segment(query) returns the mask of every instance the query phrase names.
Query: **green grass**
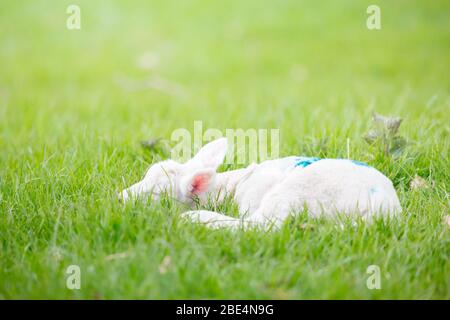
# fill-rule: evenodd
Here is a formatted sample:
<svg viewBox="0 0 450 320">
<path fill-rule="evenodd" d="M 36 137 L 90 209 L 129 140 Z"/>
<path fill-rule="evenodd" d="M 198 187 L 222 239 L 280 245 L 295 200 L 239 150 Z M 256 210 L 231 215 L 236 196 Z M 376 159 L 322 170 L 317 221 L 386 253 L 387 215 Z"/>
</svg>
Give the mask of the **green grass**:
<svg viewBox="0 0 450 320">
<path fill-rule="evenodd" d="M 448 1 L 377 1 L 382 10 L 382 30 L 369 32 L 366 27 L 366 7 L 374 1 L 230 1 L 220 2 L 190 1 L 0 1 L 0 298 L 66 298 L 70 299 L 123 298 L 266 298 L 309 299 L 313 298 L 404 299 L 450 299 L 449 229 L 441 221 L 449 212 L 449 197 L 450 25 Z M 399 223 L 377 223 L 339 230 L 330 221 L 314 221 L 302 215 L 274 233 L 215 231 L 179 222 L 179 213 L 184 209 L 168 200 L 158 204 L 142 203 L 120 205 L 115 193 L 139 179 L 150 163 L 160 157 L 141 148 L 139 141 L 154 137 L 169 139 L 173 129 L 182 128 L 193 129 L 193 120 L 203 120 L 203 128 L 281 128 L 281 156 L 299 154 L 329 157 L 347 157 L 346 139 L 350 139 L 350 156 L 377 168 L 393 180 L 404 209 Z M 368 130 L 371 110 L 405 118 L 400 130 L 410 143 L 399 159 L 392 159 L 367 145 L 361 136 Z M 66 6 L 75 2 L 81 6 L 82 30 L 66 30 Z M 81 267 L 81 290 L 67 290 L 65 269 L 73 263 Z M 368 290 L 366 268 L 373 263 L 381 268 L 381 290 Z M 159 57 L 158 65 L 146 71 L 135 62 L 147 51 Z M 416 174 L 426 179 L 431 187 L 412 192 L 408 184 Z M 165 81 L 161 90 L 139 87 L 146 79 L 156 77 Z M 108 255 L 125 252 L 122 258 L 108 260 Z M 233 204 L 225 204 L 221 209 L 233 214 Z M 167 266 L 160 271 L 161 263 L 166 256 Z M 302 229 L 304 223 L 313 224 L 313 228 Z"/>
</svg>

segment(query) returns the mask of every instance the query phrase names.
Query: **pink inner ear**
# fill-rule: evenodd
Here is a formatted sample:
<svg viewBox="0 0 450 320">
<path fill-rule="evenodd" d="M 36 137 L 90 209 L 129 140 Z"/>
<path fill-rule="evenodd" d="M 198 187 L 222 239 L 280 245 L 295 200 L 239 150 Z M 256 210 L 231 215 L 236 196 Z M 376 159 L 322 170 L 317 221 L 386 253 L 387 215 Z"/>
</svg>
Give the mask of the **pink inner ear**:
<svg viewBox="0 0 450 320">
<path fill-rule="evenodd" d="M 210 176 L 205 174 L 199 174 L 201 175 L 197 175 L 193 178 L 192 185 L 192 194 L 196 194 L 197 195 L 206 191 L 208 187 L 210 179 Z"/>
</svg>

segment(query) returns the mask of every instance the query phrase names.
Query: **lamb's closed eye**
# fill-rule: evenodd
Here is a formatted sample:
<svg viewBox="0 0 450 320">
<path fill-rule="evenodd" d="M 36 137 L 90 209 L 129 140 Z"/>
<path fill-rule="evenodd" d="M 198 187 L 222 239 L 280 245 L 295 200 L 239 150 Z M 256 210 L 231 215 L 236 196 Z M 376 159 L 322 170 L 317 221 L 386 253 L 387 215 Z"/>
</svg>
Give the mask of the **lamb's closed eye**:
<svg viewBox="0 0 450 320">
<path fill-rule="evenodd" d="M 225 156 L 227 147 L 226 139 L 219 139 L 208 144 L 203 147 L 194 158 L 183 164 L 170 160 L 163 161 L 152 165 L 148 170 L 143 180 L 122 191 L 122 199 L 125 201 L 132 197 L 145 197 L 154 194 L 154 198 L 158 198 L 158 193 L 165 192 L 174 199 L 185 203 L 192 203 L 193 198 L 206 198 L 206 194 L 211 188 L 214 182 L 215 171 L 222 162 Z"/>
</svg>

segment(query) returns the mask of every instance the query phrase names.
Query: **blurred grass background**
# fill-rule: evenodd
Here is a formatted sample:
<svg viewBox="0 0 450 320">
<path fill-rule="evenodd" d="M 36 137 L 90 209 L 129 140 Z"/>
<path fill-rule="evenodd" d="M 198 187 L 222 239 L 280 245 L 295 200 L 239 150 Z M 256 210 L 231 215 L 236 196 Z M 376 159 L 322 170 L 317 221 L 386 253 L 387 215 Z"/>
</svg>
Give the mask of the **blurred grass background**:
<svg viewBox="0 0 450 320">
<path fill-rule="evenodd" d="M 122 298 L 449 298 L 448 233 L 440 221 L 448 212 L 449 108 L 450 2 L 440 1 L 247 1 L 206 2 L 202 1 L 0 1 L 0 236 L 0 298 Z M 177 225 L 177 208 L 137 204 L 134 208 L 117 205 L 114 193 L 141 177 L 152 158 L 138 145 L 141 140 L 157 137 L 168 139 L 176 128 L 193 129 L 193 120 L 203 120 L 203 128 L 281 128 L 281 156 L 293 154 L 347 157 L 346 140 L 350 138 L 350 156 L 379 168 L 396 183 L 405 212 L 402 226 L 365 227 L 341 235 L 328 222 L 308 233 L 291 226 L 277 235 L 209 233 L 200 227 Z M 406 153 L 397 161 L 372 152 L 361 137 L 369 129 L 371 111 L 405 118 L 400 131 L 410 142 Z M 365 286 L 365 268 L 370 264 L 381 264 L 386 271 L 383 291 L 369 291 Z M 66 290 L 64 268 L 79 263 L 87 276 L 83 291 Z M 373 3 L 381 7 L 382 30 L 371 31 L 366 28 L 366 8 Z M 66 7 L 76 3 L 81 9 L 81 30 L 66 29 Z M 416 173 L 426 179 L 432 188 L 413 193 L 408 186 Z M 121 251 L 132 252 L 130 257 L 109 263 L 103 257 Z M 171 257 L 172 271 L 161 274 L 158 268 L 165 255 Z"/>
</svg>

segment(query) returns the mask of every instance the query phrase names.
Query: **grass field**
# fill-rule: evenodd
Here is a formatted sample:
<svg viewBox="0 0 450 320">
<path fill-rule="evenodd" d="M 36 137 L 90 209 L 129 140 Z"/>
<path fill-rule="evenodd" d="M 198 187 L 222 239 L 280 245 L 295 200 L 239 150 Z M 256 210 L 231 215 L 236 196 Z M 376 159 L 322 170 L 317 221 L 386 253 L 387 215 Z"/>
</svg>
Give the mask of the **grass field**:
<svg viewBox="0 0 450 320">
<path fill-rule="evenodd" d="M 450 230 L 442 221 L 449 213 L 450 1 L 375 1 L 381 7 L 382 30 L 366 29 L 367 8 L 373 1 L 171 1 L 0 1 L 0 298 L 49 298 L 78 299 L 142 298 L 345 299 L 450 299 Z M 140 141 L 157 137 L 169 140 L 174 129 L 186 128 L 192 132 L 195 119 L 203 121 L 203 128 L 280 128 L 281 156 L 298 155 L 345 158 L 349 156 L 374 166 L 393 180 L 404 209 L 399 223 L 377 223 L 339 229 L 331 222 L 312 220 L 303 215 L 289 222 L 278 233 L 211 231 L 201 226 L 181 223 L 178 215 L 185 209 L 168 199 L 158 204 L 140 203 L 120 205 L 115 193 L 141 178 L 148 165 L 162 156 L 141 147 Z M 405 151 L 395 158 L 366 143 L 362 137 L 370 127 L 370 116 L 372 111 L 404 118 L 399 133 L 409 141 Z M 66 29 L 67 5 L 74 3 L 81 7 L 81 30 Z M 81 271 L 81 290 L 69 290 L 66 286 L 67 266 L 78 265 Z M 381 290 L 369 290 L 366 285 L 368 265 L 379 265 L 381 272 Z M 412 190 L 410 183 L 418 174 L 429 186 Z M 233 215 L 235 207 L 224 204 L 221 209 Z"/>
</svg>

